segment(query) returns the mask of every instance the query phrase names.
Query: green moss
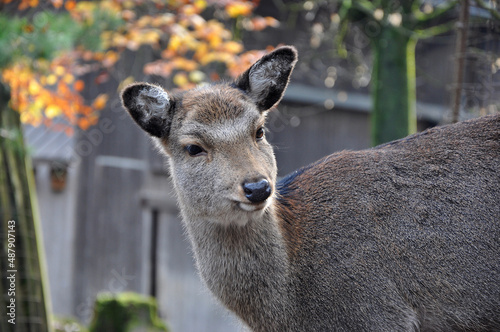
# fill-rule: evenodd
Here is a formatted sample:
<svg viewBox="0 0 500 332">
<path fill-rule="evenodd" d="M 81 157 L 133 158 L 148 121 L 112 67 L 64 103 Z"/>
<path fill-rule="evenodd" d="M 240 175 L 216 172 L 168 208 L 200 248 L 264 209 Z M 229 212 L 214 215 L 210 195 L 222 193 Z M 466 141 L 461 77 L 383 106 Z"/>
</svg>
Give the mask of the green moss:
<svg viewBox="0 0 500 332">
<path fill-rule="evenodd" d="M 60 317 L 53 317 L 52 322 L 53 331 L 56 332 L 65 332 L 69 331 L 80 332 L 88 332 L 87 328 L 82 325 L 75 319 L 67 317 L 62 318 Z"/>
<path fill-rule="evenodd" d="M 154 298 L 130 292 L 114 294 L 105 293 L 98 295 L 95 303 L 94 312 L 94 316 L 89 329 L 90 332 L 122 332 L 145 331 L 151 332 L 168 331 L 166 326 L 157 315 L 157 304 Z"/>
</svg>

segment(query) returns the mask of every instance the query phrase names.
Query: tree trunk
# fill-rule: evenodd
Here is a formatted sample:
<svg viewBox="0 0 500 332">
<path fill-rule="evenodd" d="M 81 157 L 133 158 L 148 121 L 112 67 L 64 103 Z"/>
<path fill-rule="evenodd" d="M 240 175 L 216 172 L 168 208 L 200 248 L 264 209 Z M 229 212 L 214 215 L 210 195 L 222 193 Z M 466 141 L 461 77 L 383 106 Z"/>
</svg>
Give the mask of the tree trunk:
<svg viewBox="0 0 500 332">
<path fill-rule="evenodd" d="M 374 60 L 372 78 L 372 89 L 373 109 L 371 122 L 372 126 L 372 145 L 376 145 L 404 137 L 416 132 L 416 94 L 415 53 L 416 40 L 404 34 L 392 25 L 380 26 L 380 33 L 372 39 L 374 54 Z"/>
<path fill-rule="evenodd" d="M 32 168 L 30 160 L 27 156 L 24 144 L 19 114 L 8 107 L 7 103 L 9 95 L 4 86 L 0 82 L 0 219 L 1 223 L 0 234 L 0 273 L 1 277 L 0 290 L 2 297 L 0 313 L 0 331 L 51 331 L 48 312 L 49 308 L 48 293 L 46 289 L 46 278 L 42 240 L 40 229 Z"/>
</svg>

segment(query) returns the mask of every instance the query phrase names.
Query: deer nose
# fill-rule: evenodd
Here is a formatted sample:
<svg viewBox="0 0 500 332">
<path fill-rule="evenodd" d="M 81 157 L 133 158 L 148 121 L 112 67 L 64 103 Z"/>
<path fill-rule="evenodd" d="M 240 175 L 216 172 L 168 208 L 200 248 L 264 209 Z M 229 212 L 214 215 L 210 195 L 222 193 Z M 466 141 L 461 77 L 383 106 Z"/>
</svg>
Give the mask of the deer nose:
<svg viewBox="0 0 500 332">
<path fill-rule="evenodd" d="M 270 184 L 265 178 L 257 182 L 247 182 L 243 183 L 243 189 L 246 197 L 250 202 L 255 203 L 259 203 L 264 201 L 270 196 L 271 192 L 271 188 Z"/>
</svg>

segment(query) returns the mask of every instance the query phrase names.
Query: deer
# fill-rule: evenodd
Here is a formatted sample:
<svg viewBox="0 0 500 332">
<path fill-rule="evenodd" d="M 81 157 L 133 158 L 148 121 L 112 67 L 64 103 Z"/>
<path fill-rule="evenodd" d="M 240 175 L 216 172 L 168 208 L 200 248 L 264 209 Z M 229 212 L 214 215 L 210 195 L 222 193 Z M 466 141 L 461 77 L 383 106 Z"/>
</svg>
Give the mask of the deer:
<svg viewBox="0 0 500 332">
<path fill-rule="evenodd" d="M 232 82 L 218 82 L 181 92 L 168 92 L 159 85 L 147 83 L 134 83 L 123 90 L 121 96 L 123 105 L 133 119 L 155 142 L 166 156 L 184 227 L 193 249 L 197 271 L 206 286 L 224 306 L 234 313 L 253 331 L 500 331 L 500 115 L 493 115 L 429 129 L 404 138 L 361 151 L 344 151 L 333 153 L 278 180 L 276 162 L 272 146 L 266 139 L 265 117 L 281 100 L 299 56 L 294 46 L 282 46 L 266 54 Z"/>
</svg>

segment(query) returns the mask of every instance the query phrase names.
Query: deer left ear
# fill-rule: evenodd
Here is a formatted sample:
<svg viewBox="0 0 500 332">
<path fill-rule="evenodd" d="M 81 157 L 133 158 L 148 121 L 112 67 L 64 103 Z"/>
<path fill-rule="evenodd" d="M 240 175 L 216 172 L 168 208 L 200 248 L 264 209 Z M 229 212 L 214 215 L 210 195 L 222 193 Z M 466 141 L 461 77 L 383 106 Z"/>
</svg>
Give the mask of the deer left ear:
<svg viewBox="0 0 500 332">
<path fill-rule="evenodd" d="M 124 107 L 139 126 L 152 136 L 161 138 L 168 136 L 173 115 L 174 104 L 175 104 L 167 92 L 159 86 L 146 83 L 137 83 L 127 86 L 122 92 L 122 103 Z"/>
<path fill-rule="evenodd" d="M 277 49 L 264 56 L 260 59 L 234 81 L 235 86 L 242 90 L 249 95 L 256 104 L 260 112 L 268 110 L 277 104 L 281 99 L 288 84 L 290 76 L 297 61 L 297 52 L 295 48 L 291 46 L 277 48 Z"/>
</svg>

